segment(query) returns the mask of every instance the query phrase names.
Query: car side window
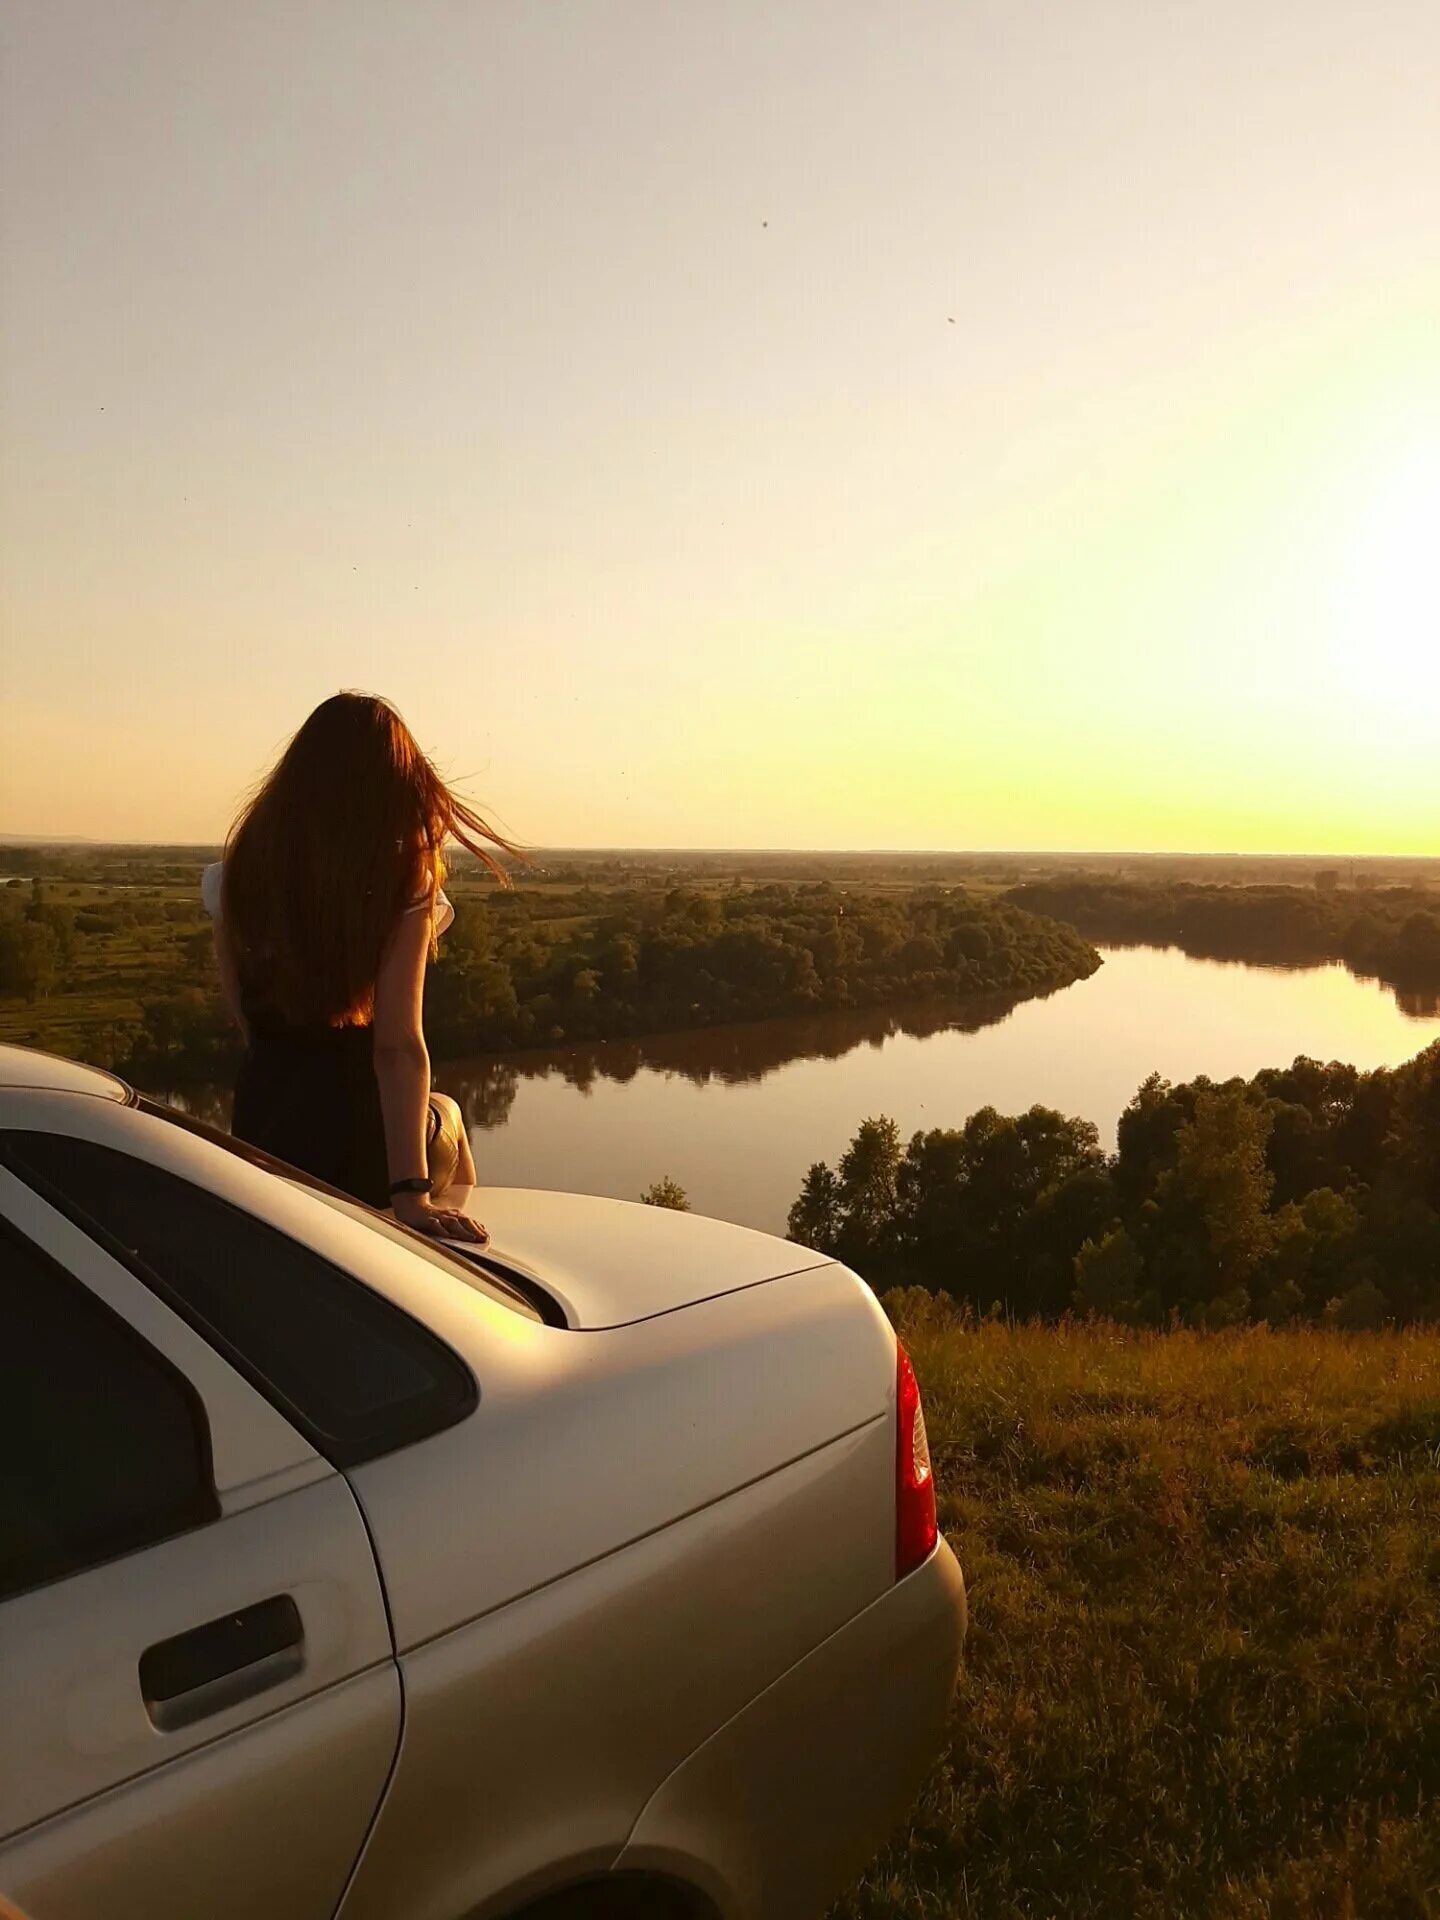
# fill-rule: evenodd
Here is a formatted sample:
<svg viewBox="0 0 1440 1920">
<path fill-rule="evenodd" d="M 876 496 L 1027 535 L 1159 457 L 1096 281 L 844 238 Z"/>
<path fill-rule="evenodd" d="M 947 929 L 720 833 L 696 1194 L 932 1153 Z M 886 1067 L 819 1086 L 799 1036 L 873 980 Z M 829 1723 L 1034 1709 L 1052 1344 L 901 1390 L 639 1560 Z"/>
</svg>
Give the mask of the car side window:
<svg viewBox="0 0 1440 1920">
<path fill-rule="evenodd" d="M 33 1588 L 207 1523 L 220 1515 L 210 1469 L 208 1428 L 197 1396 L 172 1365 L 75 1278 L 5 1223 L 0 1223 L 0 1538 L 0 1597 Z"/>
<path fill-rule="evenodd" d="M 436 1432 L 465 1416 L 477 1401 L 475 1382 L 457 1356 L 422 1325 L 358 1280 L 264 1221 L 164 1169 L 107 1146 L 45 1132 L 11 1131 L 0 1136 L 0 1152 L 13 1169 L 160 1294 L 247 1378 L 336 1466 L 353 1465 Z"/>
</svg>

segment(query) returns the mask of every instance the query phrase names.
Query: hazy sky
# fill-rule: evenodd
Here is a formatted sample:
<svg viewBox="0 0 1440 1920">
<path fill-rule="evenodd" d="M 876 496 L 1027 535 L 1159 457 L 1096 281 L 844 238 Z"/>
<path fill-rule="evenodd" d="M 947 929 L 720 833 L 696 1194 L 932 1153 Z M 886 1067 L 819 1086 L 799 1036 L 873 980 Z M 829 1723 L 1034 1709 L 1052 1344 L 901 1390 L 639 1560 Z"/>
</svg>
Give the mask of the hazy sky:
<svg viewBox="0 0 1440 1920">
<path fill-rule="evenodd" d="M 1435 0 L 11 0 L 7 0 L 0 49 L 0 582 L 0 831 L 206 840 L 308 705 L 343 684 L 390 694 L 440 760 L 532 844 L 1436 850 L 1440 799 L 1440 9 Z"/>
</svg>

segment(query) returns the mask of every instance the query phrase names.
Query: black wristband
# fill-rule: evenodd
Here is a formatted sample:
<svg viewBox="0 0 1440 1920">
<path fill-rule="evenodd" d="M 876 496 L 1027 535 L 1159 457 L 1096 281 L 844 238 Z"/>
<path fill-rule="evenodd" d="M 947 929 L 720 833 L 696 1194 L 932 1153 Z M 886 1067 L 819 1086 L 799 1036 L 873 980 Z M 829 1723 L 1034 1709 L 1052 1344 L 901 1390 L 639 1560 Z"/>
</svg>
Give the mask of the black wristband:
<svg viewBox="0 0 1440 1920">
<path fill-rule="evenodd" d="M 389 1191 L 392 1196 L 404 1193 L 423 1194 L 429 1195 L 433 1189 L 432 1180 L 428 1177 L 417 1176 L 391 1182 Z"/>
</svg>

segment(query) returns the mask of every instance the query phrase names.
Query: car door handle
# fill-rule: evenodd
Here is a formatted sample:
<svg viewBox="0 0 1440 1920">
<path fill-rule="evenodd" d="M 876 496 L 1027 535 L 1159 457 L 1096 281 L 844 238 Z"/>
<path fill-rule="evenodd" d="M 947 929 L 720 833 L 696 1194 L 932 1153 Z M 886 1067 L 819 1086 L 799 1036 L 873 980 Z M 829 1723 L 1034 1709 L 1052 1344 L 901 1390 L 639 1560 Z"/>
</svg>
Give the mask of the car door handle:
<svg viewBox="0 0 1440 1920">
<path fill-rule="evenodd" d="M 148 1648 L 139 1659 L 140 1689 L 150 1720 L 160 1731 L 173 1731 L 239 1703 L 294 1676 L 304 1667 L 304 1624 L 292 1596 L 278 1595 L 212 1620 Z"/>
</svg>

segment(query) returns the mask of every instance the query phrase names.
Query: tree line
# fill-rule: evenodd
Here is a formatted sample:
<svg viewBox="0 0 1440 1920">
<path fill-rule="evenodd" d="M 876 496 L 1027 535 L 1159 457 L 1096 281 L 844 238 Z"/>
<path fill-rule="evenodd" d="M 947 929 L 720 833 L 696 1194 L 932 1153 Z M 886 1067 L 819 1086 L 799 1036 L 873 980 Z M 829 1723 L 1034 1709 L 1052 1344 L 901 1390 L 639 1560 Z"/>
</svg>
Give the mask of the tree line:
<svg viewBox="0 0 1440 1920">
<path fill-rule="evenodd" d="M 1434 895 L 1416 887 L 1339 888 L 1334 871 L 1324 871 L 1315 887 L 1136 882 L 1089 878 L 1059 878 L 1013 887 L 1004 897 L 1027 910 L 1060 918 L 1094 939 L 1117 945 L 1174 946 L 1193 956 L 1305 966 L 1340 960 L 1358 975 L 1381 980 L 1403 996 L 1440 994 L 1440 916 Z"/>
<path fill-rule="evenodd" d="M 1094 972 L 1101 957 L 1077 931 L 1007 903 L 953 889 L 869 894 L 817 885 L 556 892 L 518 890 L 461 898 L 426 982 L 425 1023 L 433 1054 L 445 1057 L 695 1029 L 770 1018 L 937 1002 L 978 1007 L 986 995 L 1016 1000 L 1059 989 Z M 195 890 L 175 899 L 160 889 L 117 889 L 103 901 L 67 905 L 54 882 L 0 886 L 0 991 L 35 1011 L 11 1026 L 16 1037 L 86 1058 L 155 1089 L 229 1075 L 239 1044 L 219 997 L 208 923 Z"/>
<path fill-rule="evenodd" d="M 797 887 L 770 885 L 717 893 L 683 887 L 615 903 L 576 924 L 517 922 L 486 902 L 462 901 L 427 981 L 425 1017 L 432 1048 L 452 1054 L 610 1038 L 812 1013 L 1004 992 L 1021 997 L 1055 991 L 1095 972 L 1101 957 L 1076 931 L 1012 905 L 950 889 L 867 895 L 821 883 Z"/>
<path fill-rule="evenodd" d="M 1152 1074 L 1119 1119 L 1116 1153 L 1103 1153 L 1093 1124 L 1038 1105 L 1015 1117 L 984 1107 L 957 1129 L 917 1132 L 904 1146 L 893 1119 L 869 1118 L 860 1126 L 836 1167 L 812 1164 L 789 1216 L 789 1237 L 842 1259 L 879 1287 L 918 1285 L 976 1307 L 1053 1318 L 1078 1310 L 1142 1326 L 1314 1322 L 1345 1329 L 1440 1320 L 1440 1046 L 1440 1041 L 1400 1068 L 1367 1072 L 1299 1057 L 1292 1066 L 1218 1084 L 1203 1076 L 1176 1086 Z"/>
</svg>

